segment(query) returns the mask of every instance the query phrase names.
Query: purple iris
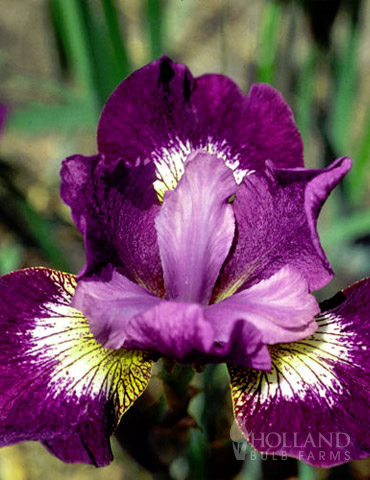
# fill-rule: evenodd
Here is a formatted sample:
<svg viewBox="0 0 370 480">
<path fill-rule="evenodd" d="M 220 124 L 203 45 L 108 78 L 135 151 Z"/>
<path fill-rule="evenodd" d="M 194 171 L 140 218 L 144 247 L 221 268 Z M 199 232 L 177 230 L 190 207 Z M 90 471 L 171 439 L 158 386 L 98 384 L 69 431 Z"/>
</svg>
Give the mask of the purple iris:
<svg viewBox="0 0 370 480">
<path fill-rule="evenodd" d="M 41 440 L 50 451 L 64 461 L 104 465 L 112 459 L 108 440 L 123 414 L 148 385 L 152 362 L 161 355 L 184 364 L 228 363 L 230 372 L 235 415 L 242 431 L 256 448 L 269 453 L 287 454 L 316 465 L 327 466 L 370 455 L 369 422 L 369 280 L 364 280 L 345 290 L 321 309 L 310 292 L 329 283 L 333 273 L 318 240 L 316 218 L 330 191 L 348 171 L 352 161 L 343 157 L 324 170 L 304 169 L 302 143 L 291 112 L 278 92 L 267 85 L 254 85 L 247 98 L 227 76 L 207 75 L 194 79 L 187 68 L 164 57 L 135 72 L 118 87 L 105 105 L 98 127 L 98 154 L 91 157 L 74 155 L 63 162 L 61 196 L 71 208 L 73 219 L 84 237 L 87 262 L 76 283 L 74 276 L 42 268 L 26 269 L 0 278 L 1 374 L 0 409 L 1 445 L 27 440 Z"/>
</svg>

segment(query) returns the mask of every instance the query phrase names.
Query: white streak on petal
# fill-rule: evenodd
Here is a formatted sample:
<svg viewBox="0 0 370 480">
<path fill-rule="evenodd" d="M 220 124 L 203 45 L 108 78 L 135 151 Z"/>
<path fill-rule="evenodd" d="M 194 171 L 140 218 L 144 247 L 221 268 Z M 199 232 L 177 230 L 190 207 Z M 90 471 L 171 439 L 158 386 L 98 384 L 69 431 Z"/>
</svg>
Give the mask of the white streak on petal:
<svg viewBox="0 0 370 480">
<path fill-rule="evenodd" d="M 358 342 L 353 332 L 344 331 L 341 327 L 341 322 L 338 316 L 327 314 L 316 317 L 318 328 L 312 336 L 302 341 L 289 344 L 269 347 L 273 365 L 271 372 L 261 374 L 261 381 L 255 384 L 259 390 L 258 397 L 259 404 L 265 402 L 272 398 L 277 402 L 281 400 L 289 400 L 293 401 L 299 399 L 305 402 L 312 393 L 326 402 L 328 406 L 333 407 L 343 391 L 343 386 L 340 380 L 335 375 L 335 362 L 353 364 L 352 350 L 359 347 Z M 246 400 L 242 396 L 234 402 L 236 406 L 242 406 Z M 366 345 L 362 345 L 361 349 L 367 349 Z M 249 392 L 256 395 L 256 390 Z"/>
<path fill-rule="evenodd" d="M 153 152 L 153 160 L 156 167 L 156 175 L 157 179 L 153 185 L 159 197 L 162 201 L 165 191 L 175 189 L 184 172 L 185 164 L 192 156 L 201 151 L 209 153 L 224 161 L 226 165 L 233 171 L 235 180 L 239 185 L 245 176 L 254 172 L 250 170 L 239 168 L 240 164 L 239 155 L 232 154 L 230 148 L 225 140 L 218 142 L 214 141 L 211 136 L 202 144 L 195 149 L 189 141 L 183 142 L 177 138 L 170 141 L 168 146 L 163 148 L 158 151 Z"/>
</svg>

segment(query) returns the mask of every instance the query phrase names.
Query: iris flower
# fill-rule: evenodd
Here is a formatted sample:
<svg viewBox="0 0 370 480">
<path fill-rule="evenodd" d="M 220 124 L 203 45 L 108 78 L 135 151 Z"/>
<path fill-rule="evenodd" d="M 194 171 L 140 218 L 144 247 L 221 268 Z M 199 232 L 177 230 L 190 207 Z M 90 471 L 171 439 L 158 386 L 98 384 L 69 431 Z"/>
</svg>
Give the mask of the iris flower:
<svg viewBox="0 0 370 480">
<path fill-rule="evenodd" d="M 316 465 L 327 466 L 369 455 L 369 280 L 364 280 L 342 291 L 320 308 L 311 292 L 328 284 L 333 274 L 316 232 L 316 219 L 330 191 L 348 171 L 352 161 L 342 157 L 326 169 L 304 169 L 302 141 L 290 110 L 279 93 L 266 84 L 254 84 L 247 98 L 227 76 L 208 74 L 195 79 L 186 67 L 163 57 L 130 75 L 113 93 L 102 112 L 97 131 L 98 154 L 90 157 L 75 155 L 63 161 L 61 193 L 86 244 L 86 265 L 78 277 L 45 268 L 31 268 L 7 274 L 0 279 L 0 445 L 37 439 L 62 461 L 106 465 L 111 459 L 109 440 L 121 417 L 145 389 L 149 381 L 152 363 L 162 356 L 184 364 L 228 363 L 235 416 L 243 433 L 256 448 L 269 453 L 286 454 Z M 334 445 L 323 434 L 344 434 Z"/>
</svg>

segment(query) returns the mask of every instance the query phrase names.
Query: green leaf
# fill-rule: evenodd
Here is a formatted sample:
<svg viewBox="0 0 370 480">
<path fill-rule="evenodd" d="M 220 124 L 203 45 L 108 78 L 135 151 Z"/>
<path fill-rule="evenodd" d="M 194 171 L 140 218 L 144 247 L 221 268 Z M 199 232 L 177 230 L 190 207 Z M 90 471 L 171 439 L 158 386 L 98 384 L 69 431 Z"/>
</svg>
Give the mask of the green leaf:
<svg viewBox="0 0 370 480">
<path fill-rule="evenodd" d="M 20 268 L 22 263 L 22 258 L 24 253 L 24 249 L 19 245 L 15 243 L 10 245 L 10 243 L 4 245 L 0 250 L 0 275 L 16 270 Z"/>
<path fill-rule="evenodd" d="M 89 53 L 93 78 L 95 89 L 99 99 L 100 107 L 102 108 L 107 99 L 117 85 L 123 78 L 122 74 L 115 58 L 115 53 L 109 37 L 109 33 L 101 11 L 98 4 L 83 2 L 83 9 L 89 46 Z"/>
<path fill-rule="evenodd" d="M 297 90 L 298 90 L 296 106 L 296 119 L 298 127 L 305 143 L 306 143 L 311 125 L 312 115 L 313 97 L 314 91 L 317 56 L 317 52 L 315 48 L 312 48 L 308 53 L 307 57 L 304 62 L 302 67 L 299 71 L 299 74 Z"/>
<path fill-rule="evenodd" d="M 101 0 L 102 4 L 107 28 L 115 59 L 121 79 L 127 76 L 132 71 L 132 67 L 130 59 L 124 43 L 122 37 L 118 15 L 117 7 L 114 0 Z"/>
<path fill-rule="evenodd" d="M 20 196 L 17 199 L 18 208 L 28 227 L 30 232 L 34 238 L 35 241 L 48 259 L 51 261 L 53 266 L 63 271 L 70 271 L 69 263 L 68 263 L 54 238 L 52 223 L 40 215 L 29 205 L 25 199 Z"/>
<path fill-rule="evenodd" d="M 359 206 L 362 202 L 367 191 L 367 184 L 369 179 L 368 168 L 370 161 L 370 113 L 369 111 L 362 135 L 359 142 L 359 146 L 353 160 L 354 160 L 352 169 L 346 178 L 347 191 L 352 205 Z"/>
<path fill-rule="evenodd" d="M 301 480 L 317 480 L 317 476 L 316 469 L 313 467 L 302 462 L 298 462 L 298 479 Z"/>
<path fill-rule="evenodd" d="M 334 97 L 332 101 L 333 106 L 330 116 L 330 136 L 334 147 L 338 155 L 343 155 L 347 150 L 350 130 L 352 119 L 352 114 L 356 96 L 354 92 L 356 91 L 357 67 L 357 59 L 359 40 L 358 32 L 354 24 L 348 29 L 346 41 L 341 51 L 343 52 L 339 60 L 336 76 L 337 80 Z"/>
<path fill-rule="evenodd" d="M 238 478 L 238 480 L 262 480 L 263 478 L 262 465 L 261 456 L 259 452 L 255 450 L 246 441 L 243 446 L 245 449 L 245 458 L 243 467 L 242 472 Z"/>
<path fill-rule="evenodd" d="M 9 173 L 2 171 L 0 179 L 1 181 L 1 214 L 13 224 L 13 229 L 19 236 L 19 238 L 27 244 L 32 244 L 38 247 L 49 260 L 55 268 L 65 271 L 70 271 L 69 264 L 65 257 L 54 236 L 54 222 L 40 215 L 28 202 L 22 192 L 13 181 Z M 14 222 L 12 222 L 12 216 L 14 216 Z"/>
<path fill-rule="evenodd" d="M 24 107 L 13 112 L 9 117 L 7 124 L 9 129 L 35 134 L 44 133 L 47 131 L 57 131 L 69 133 L 73 133 L 76 129 L 87 128 L 95 129 L 98 117 L 96 107 L 87 99 L 71 97 L 71 98 L 55 105 L 46 104 L 37 102 L 30 102 Z"/>
<path fill-rule="evenodd" d="M 161 0 L 146 0 L 146 7 L 145 11 L 148 28 L 148 33 L 149 49 L 152 59 L 156 59 L 163 54 L 163 22 L 162 22 L 164 14 Z"/>
<path fill-rule="evenodd" d="M 345 218 L 338 216 L 331 222 L 330 226 L 321 230 L 320 237 L 325 251 L 326 246 L 331 247 L 341 243 L 350 241 L 355 238 L 370 233 L 370 209 L 363 210 L 358 211 L 350 216 Z"/>
<path fill-rule="evenodd" d="M 205 437 L 203 433 L 194 429 L 190 429 L 190 439 L 188 451 L 188 458 L 190 470 L 192 473 L 193 478 L 200 479 L 204 479 L 208 478 L 207 473 L 206 462 L 208 450 L 207 449 L 207 442 Z"/>
<path fill-rule="evenodd" d="M 87 29 L 84 21 L 83 2 L 72 0 L 51 0 L 51 7 L 56 27 L 57 28 L 69 62 L 76 77 L 77 82 L 87 97 L 93 104 L 97 105 L 97 101 L 95 89 L 94 73 Z"/>
<path fill-rule="evenodd" d="M 275 72 L 276 56 L 278 45 L 277 36 L 279 31 L 279 27 L 281 15 L 281 7 L 277 2 L 269 1 L 265 5 L 263 11 L 261 25 L 261 34 L 259 40 L 260 44 L 257 68 L 257 80 L 260 82 L 264 82 L 272 84 L 274 83 Z"/>
</svg>

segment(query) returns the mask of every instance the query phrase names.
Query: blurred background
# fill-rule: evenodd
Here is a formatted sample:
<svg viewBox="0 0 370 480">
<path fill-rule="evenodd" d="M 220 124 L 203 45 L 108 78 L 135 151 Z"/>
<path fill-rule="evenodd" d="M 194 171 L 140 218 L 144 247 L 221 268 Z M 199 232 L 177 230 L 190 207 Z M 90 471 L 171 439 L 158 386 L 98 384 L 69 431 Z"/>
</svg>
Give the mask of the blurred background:
<svg viewBox="0 0 370 480">
<path fill-rule="evenodd" d="M 268 82 L 280 90 L 292 108 L 305 142 L 306 166 L 314 168 L 326 166 L 336 158 L 345 155 L 354 158 L 354 168 L 330 199 L 321 213 L 319 229 L 323 245 L 336 273 L 336 278 L 317 298 L 327 298 L 341 288 L 370 273 L 370 55 L 370 0 L 212 0 L 0 0 L 0 101 L 7 109 L 0 144 L 0 274 L 26 266 L 44 265 L 76 273 L 85 263 L 81 236 L 71 222 L 69 211 L 59 198 L 59 173 L 61 160 L 72 153 L 94 154 L 96 150 L 95 131 L 100 110 L 115 86 L 132 71 L 163 54 L 188 65 L 195 76 L 208 72 L 220 72 L 232 77 L 246 93 L 254 81 Z M 125 417 L 113 446 L 116 458 L 112 465 L 99 470 L 86 466 L 68 466 L 53 458 L 39 444 L 26 444 L 0 449 L 0 480 L 72 479 L 130 479 L 171 478 L 175 480 L 211 478 L 247 480 L 293 478 L 304 480 L 323 479 L 370 479 L 370 463 L 365 460 L 329 470 L 315 469 L 296 462 L 246 457 L 245 462 L 235 460 L 230 439 L 232 416 L 225 368 L 207 367 L 202 376 L 180 369 L 177 375 L 188 375 L 192 385 L 186 398 L 173 391 L 164 402 L 159 370 L 148 391 Z M 185 411 L 189 403 L 191 415 L 173 416 L 154 429 L 154 420 L 172 409 L 171 400 Z"/>
</svg>

